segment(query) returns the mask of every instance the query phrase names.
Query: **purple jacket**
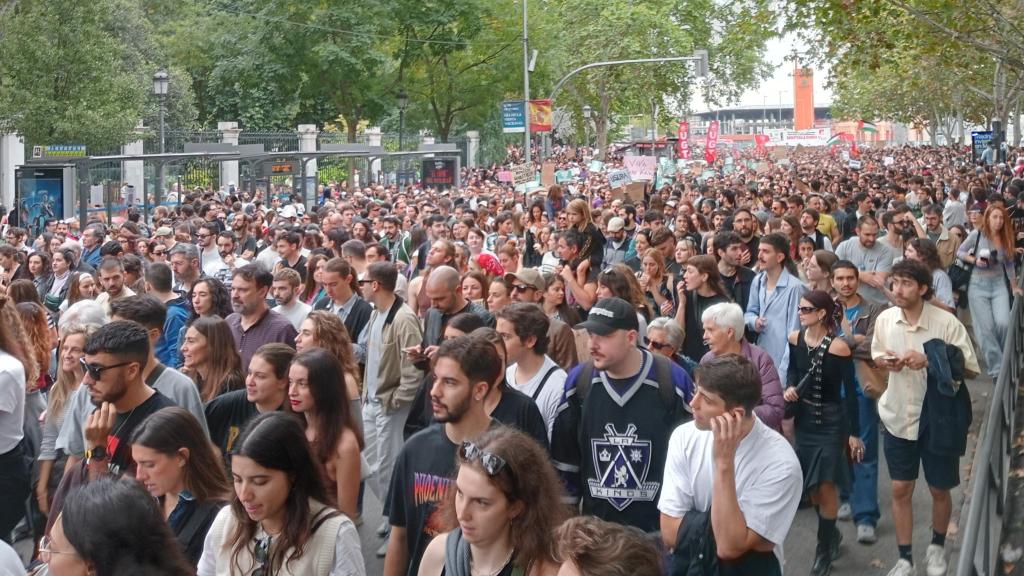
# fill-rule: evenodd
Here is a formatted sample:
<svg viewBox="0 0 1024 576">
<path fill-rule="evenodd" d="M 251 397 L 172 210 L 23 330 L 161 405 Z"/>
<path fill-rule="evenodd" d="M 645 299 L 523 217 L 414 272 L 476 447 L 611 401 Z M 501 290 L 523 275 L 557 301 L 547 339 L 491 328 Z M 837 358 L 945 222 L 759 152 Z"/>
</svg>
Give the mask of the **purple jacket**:
<svg viewBox="0 0 1024 576">
<path fill-rule="evenodd" d="M 763 349 L 742 339 L 741 344 L 741 354 L 757 366 L 762 380 L 762 397 L 761 404 L 755 407 L 754 412 L 763 423 L 775 430 L 781 432 L 781 424 L 783 419 L 785 406 L 779 375 L 771 356 Z M 715 358 L 715 353 L 710 351 L 701 360 L 701 364 Z"/>
</svg>

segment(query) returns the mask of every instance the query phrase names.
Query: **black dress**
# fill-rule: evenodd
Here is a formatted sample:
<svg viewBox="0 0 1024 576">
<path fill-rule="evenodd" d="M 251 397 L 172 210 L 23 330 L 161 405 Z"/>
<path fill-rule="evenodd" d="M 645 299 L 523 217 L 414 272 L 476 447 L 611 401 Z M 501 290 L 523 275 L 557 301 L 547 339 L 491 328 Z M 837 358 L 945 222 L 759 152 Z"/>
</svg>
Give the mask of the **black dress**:
<svg viewBox="0 0 1024 576">
<path fill-rule="evenodd" d="M 805 490 L 810 490 L 822 482 L 832 482 L 841 488 L 849 488 L 851 481 L 850 469 L 845 452 L 849 436 L 859 436 L 858 406 L 855 388 L 852 357 L 838 356 L 826 350 L 823 354 L 819 377 L 812 375 L 800 394 L 795 420 L 796 451 L 803 473 Z M 790 364 L 788 372 L 788 387 L 796 386 L 811 371 L 812 357 L 817 349 L 810 349 L 805 339 L 805 330 L 800 330 L 797 345 L 790 345 Z M 825 339 L 819 346 L 827 345 Z"/>
<path fill-rule="evenodd" d="M 717 294 L 710 297 L 702 297 L 695 291 L 687 290 L 686 295 L 686 303 L 683 354 L 693 360 L 699 362 L 710 349 L 704 341 L 702 316 L 705 310 L 713 305 L 721 303 L 727 303 L 731 301 L 727 296 Z"/>
</svg>

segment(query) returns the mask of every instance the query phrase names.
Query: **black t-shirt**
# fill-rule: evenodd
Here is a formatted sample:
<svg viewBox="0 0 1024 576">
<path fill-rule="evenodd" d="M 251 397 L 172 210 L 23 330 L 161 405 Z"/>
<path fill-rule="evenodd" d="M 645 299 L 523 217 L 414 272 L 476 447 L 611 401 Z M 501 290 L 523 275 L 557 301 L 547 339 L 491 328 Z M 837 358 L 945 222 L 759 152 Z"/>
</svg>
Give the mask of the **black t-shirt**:
<svg viewBox="0 0 1024 576">
<path fill-rule="evenodd" d="M 307 260 L 305 256 L 300 256 L 294 265 L 289 264 L 286 260 L 281 260 L 282 267 L 290 268 L 299 274 L 302 282 L 305 282 L 307 270 Z"/>
<path fill-rule="evenodd" d="M 119 476 L 134 469 L 134 462 L 131 456 L 130 438 L 136 427 L 150 415 L 163 408 L 176 406 L 175 402 L 158 392 L 154 391 L 153 395 L 133 409 L 116 415 L 115 421 L 107 440 L 106 450 L 109 457 L 108 468 L 111 475 Z"/>
<path fill-rule="evenodd" d="M 1008 209 L 1008 215 L 1013 226 L 1015 241 L 1015 246 L 1018 248 L 1024 247 L 1024 238 L 1017 238 L 1017 234 L 1024 232 L 1024 209 L 1018 205 L 1015 205 Z"/>
<path fill-rule="evenodd" d="M 537 440 L 545 450 L 549 448 L 546 425 L 537 405 L 530 397 L 502 383 L 502 398 L 490 415 L 493 419 L 516 428 Z"/>
<path fill-rule="evenodd" d="M 252 251 L 254 258 L 258 249 L 256 238 L 253 236 L 249 235 L 236 246 L 236 255 L 241 256 L 246 250 Z"/>
<path fill-rule="evenodd" d="M 219 449 L 226 460 L 235 440 L 245 426 L 258 412 L 255 404 L 247 400 L 246 389 L 225 393 L 209 401 L 206 405 L 204 410 L 210 434 L 210 438 Z"/>
<path fill-rule="evenodd" d="M 412 576 L 418 575 L 418 569 L 424 550 L 434 536 L 446 530 L 441 517 L 442 511 L 439 505 L 446 498 L 448 491 L 454 484 L 452 477 L 454 472 L 457 447 L 447 436 L 443 424 L 435 423 L 415 434 L 407 440 L 396 460 L 384 508 L 384 514 L 392 525 L 406 528 L 407 550 L 409 561 L 407 575 Z"/>
</svg>

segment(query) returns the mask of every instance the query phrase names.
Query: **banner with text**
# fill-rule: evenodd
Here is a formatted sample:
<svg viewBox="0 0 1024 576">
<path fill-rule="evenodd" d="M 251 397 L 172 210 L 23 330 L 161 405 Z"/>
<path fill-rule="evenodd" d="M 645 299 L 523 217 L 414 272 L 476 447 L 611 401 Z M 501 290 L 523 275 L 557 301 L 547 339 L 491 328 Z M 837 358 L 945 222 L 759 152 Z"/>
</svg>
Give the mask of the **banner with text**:
<svg viewBox="0 0 1024 576">
<path fill-rule="evenodd" d="M 719 123 L 716 119 L 709 122 L 706 138 L 705 149 L 705 161 L 709 164 L 713 164 L 717 157 L 717 151 L 719 128 Z"/>
<path fill-rule="evenodd" d="M 687 160 L 691 159 L 691 153 L 688 122 L 684 121 L 680 121 L 677 135 L 678 137 L 678 144 L 677 142 L 678 151 L 677 156 L 682 159 Z"/>
<path fill-rule="evenodd" d="M 526 126 L 526 116 L 523 101 L 506 101 L 502 103 L 502 111 L 503 133 L 520 133 L 525 132 Z"/>
</svg>

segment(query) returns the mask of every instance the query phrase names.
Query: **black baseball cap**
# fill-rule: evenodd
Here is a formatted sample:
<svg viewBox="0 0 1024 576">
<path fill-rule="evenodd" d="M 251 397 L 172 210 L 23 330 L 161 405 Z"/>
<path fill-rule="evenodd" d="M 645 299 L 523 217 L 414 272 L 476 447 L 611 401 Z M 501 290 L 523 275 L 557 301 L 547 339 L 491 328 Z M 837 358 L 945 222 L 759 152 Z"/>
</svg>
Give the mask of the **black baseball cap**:
<svg viewBox="0 0 1024 576">
<path fill-rule="evenodd" d="M 575 327 L 603 336 L 618 330 L 639 330 L 639 324 L 636 310 L 627 302 L 620 298 L 613 297 L 600 300 L 589 311 L 588 319 Z"/>
</svg>

